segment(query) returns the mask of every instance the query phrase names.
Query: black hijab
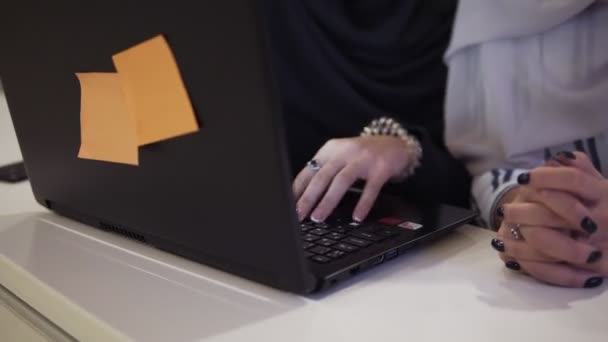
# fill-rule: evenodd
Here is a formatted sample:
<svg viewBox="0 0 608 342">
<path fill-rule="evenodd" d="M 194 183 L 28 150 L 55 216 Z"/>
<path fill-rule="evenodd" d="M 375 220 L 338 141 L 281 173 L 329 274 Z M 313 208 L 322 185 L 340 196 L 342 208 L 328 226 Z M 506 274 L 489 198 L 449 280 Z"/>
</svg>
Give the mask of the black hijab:
<svg viewBox="0 0 608 342">
<path fill-rule="evenodd" d="M 394 116 L 411 129 L 424 129 L 438 144 L 442 144 L 443 126 L 443 106 L 446 78 L 446 70 L 442 58 L 450 38 L 456 0 L 271 0 L 270 25 L 275 70 L 283 102 L 293 167 L 299 169 L 327 139 L 358 135 L 362 128 L 373 119 L 382 115 Z"/>
</svg>

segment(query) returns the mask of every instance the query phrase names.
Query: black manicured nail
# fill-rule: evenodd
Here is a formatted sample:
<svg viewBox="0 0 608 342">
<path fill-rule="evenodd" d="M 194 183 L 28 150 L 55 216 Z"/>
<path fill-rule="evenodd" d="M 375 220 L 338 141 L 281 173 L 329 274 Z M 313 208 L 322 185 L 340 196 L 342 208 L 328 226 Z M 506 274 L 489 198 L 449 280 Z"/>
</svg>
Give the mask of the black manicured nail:
<svg viewBox="0 0 608 342">
<path fill-rule="evenodd" d="M 590 264 L 596 263 L 598 261 L 603 257 L 603 253 L 600 251 L 593 251 L 589 256 L 587 260 L 587 263 Z"/>
<path fill-rule="evenodd" d="M 506 262 L 505 266 L 509 269 L 516 271 L 520 271 L 521 269 L 521 268 L 520 264 L 514 261 L 510 261 Z"/>
<path fill-rule="evenodd" d="M 560 158 L 564 157 L 563 158 L 571 160 L 575 160 L 576 159 L 576 155 L 572 152 L 568 151 L 563 151 L 556 154 L 556 157 Z"/>
<path fill-rule="evenodd" d="M 503 241 L 495 238 L 491 241 L 491 246 L 497 251 L 503 253 L 505 252 L 505 246 Z"/>
<path fill-rule="evenodd" d="M 522 173 L 524 174 L 520 174 L 517 179 L 518 183 L 518 184 L 522 185 L 526 185 L 530 183 L 530 174 L 528 173 Z"/>
<path fill-rule="evenodd" d="M 594 234 L 597 230 L 597 225 L 591 218 L 587 217 L 585 217 L 581 222 L 581 226 L 583 230 L 584 230 L 589 234 Z"/>
<path fill-rule="evenodd" d="M 504 211 L 505 211 L 504 207 L 499 207 L 496 212 L 497 217 L 501 219 L 505 218 L 504 217 Z"/>
<path fill-rule="evenodd" d="M 588 289 L 595 288 L 601 286 L 603 283 L 603 278 L 598 277 L 595 277 L 588 279 L 585 284 L 584 287 Z"/>
</svg>

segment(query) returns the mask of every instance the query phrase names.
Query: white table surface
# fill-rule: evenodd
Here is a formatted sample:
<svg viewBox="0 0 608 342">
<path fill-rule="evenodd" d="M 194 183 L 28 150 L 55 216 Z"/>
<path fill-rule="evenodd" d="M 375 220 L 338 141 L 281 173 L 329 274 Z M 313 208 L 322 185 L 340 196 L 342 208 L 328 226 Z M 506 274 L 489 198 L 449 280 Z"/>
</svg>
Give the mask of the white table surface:
<svg viewBox="0 0 608 342">
<path fill-rule="evenodd" d="M 362 275 L 335 290 L 320 296 L 302 297 L 277 291 L 125 239 L 93 229 L 46 212 L 34 202 L 26 182 L 19 185 L 0 185 L 0 283 L 43 315 L 77 339 L 85 341 L 133 340 L 140 341 L 372 341 L 527 341 L 568 342 L 577 340 L 591 342 L 608 341 L 608 286 L 591 290 L 572 290 L 546 286 L 503 268 L 489 244 L 492 233 L 473 227 L 465 227 L 427 248 L 416 250 Z M 0 106 L 0 139 L 11 130 L 5 127 L 6 115 Z M 1 143 L 0 156 L 15 156 L 14 147 Z"/>
<path fill-rule="evenodd" d="M 24 182 L 14 185 L 0 182 L 0 198 L 2 198 L 2 202 L 0 202 L 0 214 L 20 213 L 26 210 L 41 210 L 34 200 L 31 194 L 30 187 L 28 182 Z M 21 161 L 21 155 L 15 134 L 2 89 L 0 83 L 0 166 L 16 162 Z"/>
</svg>

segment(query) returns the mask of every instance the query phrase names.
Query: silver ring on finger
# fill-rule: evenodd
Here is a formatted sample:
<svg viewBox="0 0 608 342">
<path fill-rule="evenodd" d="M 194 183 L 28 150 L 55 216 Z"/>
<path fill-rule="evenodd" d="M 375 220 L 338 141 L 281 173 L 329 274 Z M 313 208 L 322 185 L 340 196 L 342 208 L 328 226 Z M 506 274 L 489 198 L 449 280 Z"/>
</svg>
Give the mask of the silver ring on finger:
<svg viewBox="0 0 608 342">
<path fill-rule="evenodd" d="M 523 238 L 523 237 L 520 230 L 521 226 L 520 224 L 513 224 L 515 225 L 510 225 L 509 229 L 511 234 L 515 240 L 522 240 Z"/>
<path fill-rule="evenodd" d="M 307 164 L 307 168 L 315 172 L 317 172 L 322 168 L 322 164 L 316 159 L 311 159 Z"/>
</svg>

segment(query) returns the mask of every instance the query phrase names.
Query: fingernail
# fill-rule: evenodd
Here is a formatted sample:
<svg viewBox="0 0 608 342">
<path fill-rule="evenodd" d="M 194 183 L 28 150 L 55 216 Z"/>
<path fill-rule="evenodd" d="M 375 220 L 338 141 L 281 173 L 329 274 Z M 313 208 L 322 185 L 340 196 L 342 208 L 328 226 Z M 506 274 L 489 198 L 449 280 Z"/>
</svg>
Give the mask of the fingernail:
<svg viewBox="0 0 608 342">
<path fill-rule="evenodd" d="M 311 214 L 311 220 L 315 223 L 323 223 L 324 220 L 319 218 L 313 214 L 312 216 Z"/>
<path fill-rule="evenodd" d="M 520 264 L 514 261 L 510 261 L 506 262 L 505 266 L 509 269 L 516 271 L 520 271 L 521 269 L 521 268 Z"/>
<path fill-rule="evenodd" d="M 596 288 L 602 285 L 603 283 L 603 278 L 598 277 L 594 277 L 589 279 L 588 279 L 585 284 L 584 287 L 588 289 L 595 288 Z"/>
<path fill-rule="evenodd" d="M 504 217 L 504 211 L 505 211 L 504 207 L 499 207 L 496 212 L 497 217 L 501 219 L 505 218 Z"/>
<path fill-rule="evenodd" d="M 575 160 L 576 159 L 576 155 L 572 152 L 568 151 L 563 151 L 556 154 L 556 157 L 563 158 L 571 160 Z"/>
<path fill-rule="evenodd" d="M 505 252 L 505 246 L 503 241 L 495 238 L 491 240 L 491 246 L 497 251 L 503 253 Z"/>
<path fill-rule="evenodd" d="M 586 217 L 582 220 L 581 225 L 582 229 L 584 230 L 589 234 L 594 234 L 597 230 L 597 224 L 590 218 L 588 217 Z"/>
<path fill-rule="evenodd" d="M 528 173 L 522 173 L 524 174 L 520 174 L 517 179 L 518 183 L 518 184 L 522 185 L 526 185 L 530 183 L 530 174 Z"/>
<path fill-rule="evenodd" d="M 589 256 L 587 260 L 587 263 L 590 264 L 596 263 L 598 261 L 603 257 L 603 253 L 600 251 L 593 251 Z"/>
<path fill-rule="evenodd" d="M 364 221 L 357 216 L 353 216 L 353 221 L 357 223 L 360 223 Z"/>
</svg>

